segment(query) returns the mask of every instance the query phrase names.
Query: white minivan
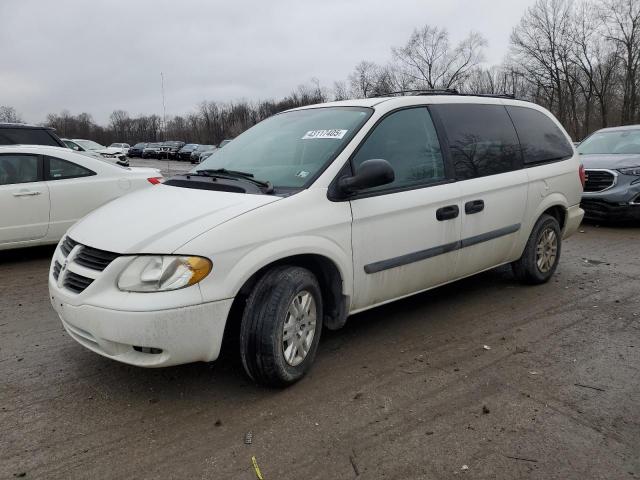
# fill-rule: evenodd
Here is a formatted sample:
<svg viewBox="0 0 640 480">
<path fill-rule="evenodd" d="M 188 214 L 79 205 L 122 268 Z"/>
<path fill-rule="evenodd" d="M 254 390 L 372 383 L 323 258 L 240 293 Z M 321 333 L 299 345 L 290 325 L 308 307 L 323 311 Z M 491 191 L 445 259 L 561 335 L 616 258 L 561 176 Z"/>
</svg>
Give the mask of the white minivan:
<svg viewBox="0 0 640 480">
<path fill-rule="evenodd" d="M 48 276 L 51 301 L 69 335 L 90 350 L 118 361 L 147 368 L 217 359 L 225 332 L 239 331 L 240 352 L 247 374 L 258 383 L 281 386 L 298 381 L 309 369 L 316 354 L 322 328 L 339 329 L 349 315 L 508 263 L 519 280 L 533 284 L 545 282 L 552 276 L 560 259 L 561 241 L 576 230 L 584 214 L 579 207 L 584 179 L 582 167 L 566 132 L 549 112 L 534 104 L 502 96 L 441 95 L 434 91 L 415 94 L 329 103 L 294 109 L 271 117 L 243 133 L 190 172 L 100 208 L 72 227 L 56 249 Z"/>
</svg>

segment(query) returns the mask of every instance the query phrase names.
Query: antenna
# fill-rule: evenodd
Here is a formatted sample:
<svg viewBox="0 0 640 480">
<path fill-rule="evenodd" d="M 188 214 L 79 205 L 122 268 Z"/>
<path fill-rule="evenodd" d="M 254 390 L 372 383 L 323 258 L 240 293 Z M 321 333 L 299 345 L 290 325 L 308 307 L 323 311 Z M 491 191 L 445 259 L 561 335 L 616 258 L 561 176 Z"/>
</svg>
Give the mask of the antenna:
<svg viewBox="0 0 640 480">
<path fill-rule="evenodd" d="M 163 123 L 162 136 L 165 141 L 166 139 L 165 137 L 164 139 L 166 128 L 166 107 L 165 102 L 164 81 L 164 76 L 162 71 L 161 73 L 161 90 L 162 94 L 163 116 Z"/>
</svg>

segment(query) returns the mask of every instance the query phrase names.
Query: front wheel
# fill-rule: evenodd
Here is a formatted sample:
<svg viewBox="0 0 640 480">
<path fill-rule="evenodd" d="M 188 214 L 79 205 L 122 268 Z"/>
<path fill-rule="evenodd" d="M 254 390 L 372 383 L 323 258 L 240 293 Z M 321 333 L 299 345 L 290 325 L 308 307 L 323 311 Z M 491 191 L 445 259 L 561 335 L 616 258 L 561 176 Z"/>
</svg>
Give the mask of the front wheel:
<svg viewBox="0 0 640 480">
<path fill-rule="evenodd" d="M 241 358 L 245 369 L 249 376 L 257 382 L 268 386 L 281 387 L 289 385 L 301 379 L 310 369 L 315 357 L 322 328 L 323 309 L 321 291 L 316 278 L 310 271 L 304 268 L 291 266 L 280 266 L 267 271 L 257 283 L 247 300 L 242 319 L 240 337 Z"/>
<path fill-rule="evenodd" d="M 555 272 L 559 261 L 561 250 L 561 230 L 557 219 L 552 216 L 544 214 L 537 221 L 528 240 L 523 253 L 520 259 L 512 263 L 512 268 L 515 275 L 521 282 L 528 284 L 539 284 L 547 282 Z"/>
</svg>

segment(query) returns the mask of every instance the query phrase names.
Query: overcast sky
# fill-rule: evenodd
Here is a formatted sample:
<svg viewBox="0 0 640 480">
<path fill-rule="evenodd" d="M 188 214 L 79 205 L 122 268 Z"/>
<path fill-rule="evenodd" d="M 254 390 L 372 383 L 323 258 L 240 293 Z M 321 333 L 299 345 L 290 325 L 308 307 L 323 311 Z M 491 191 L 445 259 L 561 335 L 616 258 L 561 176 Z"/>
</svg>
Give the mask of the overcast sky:
<svg viewBox="0 0 640 480">
<path fill-rule="evenodd" d="M 173 0 L 0 0 L 0 105 L 11 105 L 29 122 L 43 122 L 47 113 L 68 109 L 74 114 L 86 111 L 99 123 L 106 123 L 111 112 L 116 109 L 126 110 L 132 115 L 162 113 L 160 73 L 164 71 L 167 115 L 188 113 L 202 100 L 227 101 L 241 99 L 254 100 L 284 96 L 298 85 L 316 76 L 324 87 L 331 87 L 334 80 L 345 79 L 360 60 L 384 63 L 390 58 L 390 47 L 404 45 L 414 28 L 426 24 L 447 28 L 454 42 L 474 30 L 488 38 L 487 63 L 499 63 L 507 51 L 510 31 L 533 0 L 324 0 L 317 2 L 298 0 Z"/>
</svg>

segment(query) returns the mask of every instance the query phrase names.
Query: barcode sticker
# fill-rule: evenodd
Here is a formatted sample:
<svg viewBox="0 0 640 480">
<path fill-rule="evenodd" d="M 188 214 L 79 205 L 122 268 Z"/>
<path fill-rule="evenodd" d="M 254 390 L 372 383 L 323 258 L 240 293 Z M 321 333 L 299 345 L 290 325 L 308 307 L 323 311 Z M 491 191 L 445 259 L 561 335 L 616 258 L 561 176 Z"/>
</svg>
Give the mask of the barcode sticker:
<svg viewBox="0 0 640 480">
<path fill-rule="evenodd" d="M 348 131 L 343 129 L 329 129 L 327 130 L 315 130 L 306 132 L 302 139 L 342 139 Z"/>
</svg>

